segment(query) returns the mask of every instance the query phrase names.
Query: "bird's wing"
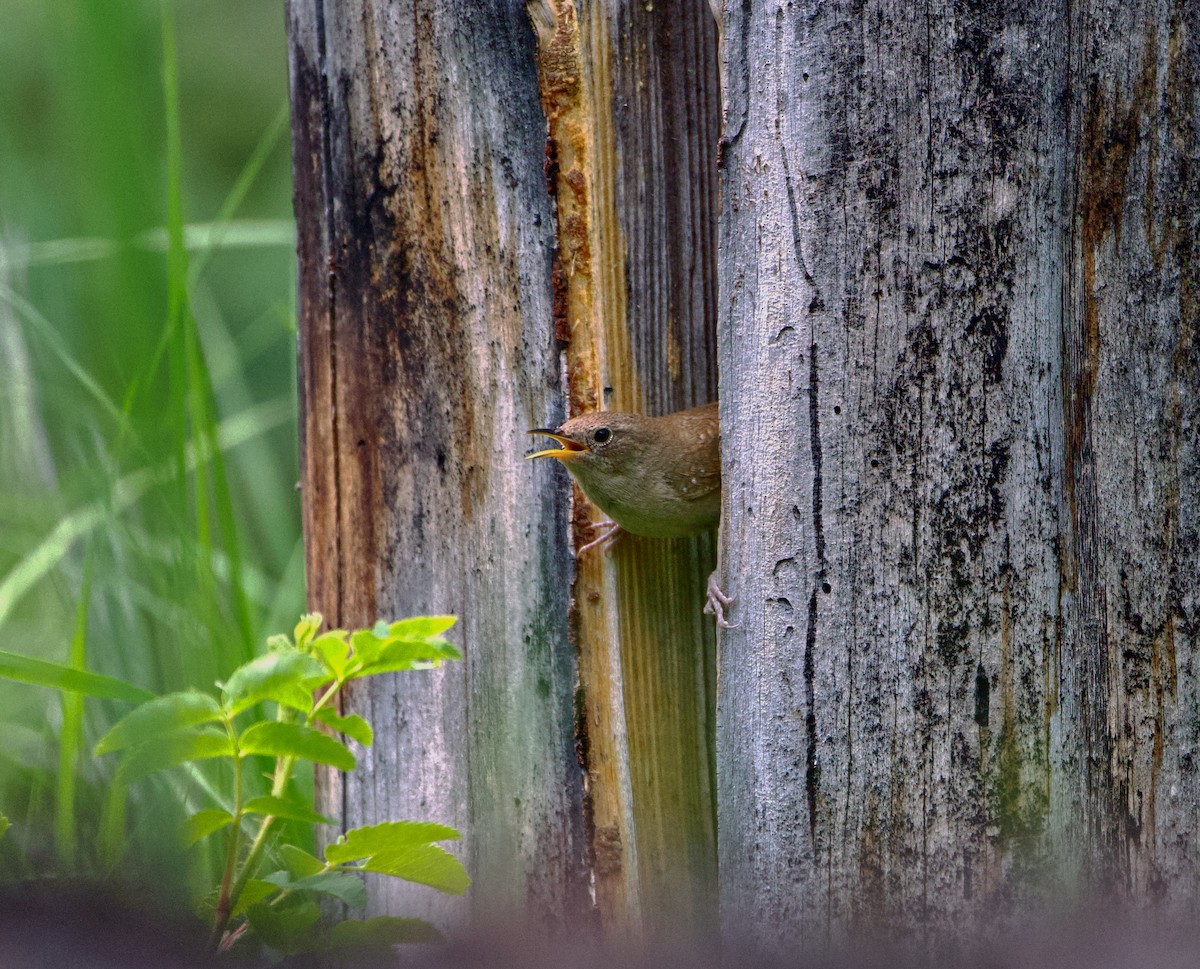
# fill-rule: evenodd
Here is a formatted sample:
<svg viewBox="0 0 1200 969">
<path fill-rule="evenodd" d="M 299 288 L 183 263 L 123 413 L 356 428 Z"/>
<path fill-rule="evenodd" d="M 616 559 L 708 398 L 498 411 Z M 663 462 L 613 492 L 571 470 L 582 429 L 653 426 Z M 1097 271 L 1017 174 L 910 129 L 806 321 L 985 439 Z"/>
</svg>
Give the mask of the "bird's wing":
<svg viewBox="0 0 1200 969">
<path fill-rule="evenodd" d="M 721 485 L 721 475 L 719 467 L 708 471 L 697 470 L 692 474 L 687 473 L 669 472 L 667 476 L 673 491 L 686 501 L 698 501 L 720 491 Z"/>
<path fill-rule="evenodd" d="M 686 501 L 698 501 L 720 492 L 721 484 L 720 457 L 720 431 L 716 404 L 680 413 L 676 419 L 688 421 L 688 431 L 681 436 L 689 442 L 689 460 L 684 461 L 667 473 L 668 482 L 676 493 Z"/>
</svg>

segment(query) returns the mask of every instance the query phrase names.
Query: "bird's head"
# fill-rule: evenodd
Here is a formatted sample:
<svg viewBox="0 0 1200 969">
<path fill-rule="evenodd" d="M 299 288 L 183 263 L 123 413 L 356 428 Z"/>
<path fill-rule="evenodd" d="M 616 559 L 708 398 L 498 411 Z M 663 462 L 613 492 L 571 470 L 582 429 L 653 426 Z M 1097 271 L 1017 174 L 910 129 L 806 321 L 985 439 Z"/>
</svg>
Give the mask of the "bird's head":
<svg viewBox="0 0 1200 969">
<path fill-rule="evenodd" d="M 557 429 L 541 428 L 529 430 L 530 434 L 544 435 L 554 440 L 559 446 L 537 451 L 527 458 L 554 457 L 575 473 L 585 470 L 599 470 L 606 467 L 617 468 L 642 456 L 652 444 L 649 419 L 641 415 L 609 412 L 593 412 L 573 418 Z"/>
<path fill-rule="evenodd" d="M 557 445 L 529 454 L 529 458 L 552 457 L 567 469 L 591 502 L 629 533 L 666 537 L 691 534 L 717 524 L 720 511 L 720 480 L 719 426 L 716 404 L 655 417 L 632 413 L 596 412 L 576 416 L 555 429 L 539 428 L 529 432 L 551 438 Z"/>
</svg>

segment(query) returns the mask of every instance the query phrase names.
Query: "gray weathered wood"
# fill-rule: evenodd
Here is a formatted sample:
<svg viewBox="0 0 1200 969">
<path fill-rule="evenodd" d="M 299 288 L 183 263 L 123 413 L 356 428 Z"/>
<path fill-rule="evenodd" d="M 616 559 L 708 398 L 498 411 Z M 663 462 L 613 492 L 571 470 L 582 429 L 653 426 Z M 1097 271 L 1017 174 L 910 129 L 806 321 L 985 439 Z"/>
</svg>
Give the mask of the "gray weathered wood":
<svg viewBox="0 0 1200 969">
<path fill-rule="evenodd" d="M 380 742 L 344 788 L 325 777 L 328 805 L 351 825 L 401 815 L 460 825 L 479 918 L 520 914 L 558 925 L 588 908 L 589 859 L 598 908 L 609 927 L 662 929 L 711 913 L 713 820 L 707 750 L 712 683 L 695 591 L 710 554 L 703 543 L 635 543 L 572 567 L 566 543 L 566 481 L 557 468 L 523 464 L 524 429 L 561 419 L 561 362 L 572 412 L 604 406 L 661 412 L 710 398 L 712 317 L 718 317 L 725 461 L 724 585 L 739 597 L 721 643 L 716 747 L 722 916 L 727 933 L 774 945 L 830 938 L 854 926 L 935 930 L 1004 919 L 1014 903 L 1106 885 L 1141 900 L 1192 906 L 1200 867 L 1197 651 L 1200 628 L 1200 370 L 1198 282 L 1200 7 L 1161 0 L 1007 5 L 932 3 L 726 4 L 720 270 L 714 277 L 710 135 L 716 36 L 701 4 L 548 1 L 531 5 L 542 47 L 517 3 L 479 11 L 429 0 L 411 8 L 295 0 L 289 6 L 300 249 L 305 513 L 311 603 L 343 626 L 426 610 L 460 613 L 465 666 L 396 680 L 349 698 L 379 727 Z M 376 908 L 462 924 L 464 904 L 402 885 L 376 894 Z M 586 798 L 575 760 L 571 713 L 578 657 Z M 551 134 L 550 207 L 542 167 L 546 121 Z M 588 534 L 588 510 L 576 502 L 575 542 Z"/>
<path fill-rule="evenodd" d="M 1194 900 L 1200 851 L 1196 665 L 1200 435 L 1195 242 L 1200 199 L 1196 85 L 1200 31 L 1196 7 L 1165 2 L 999 5 L 934 2 L 735 3 L 726 3 L 719 331 L 726 500 L 722 551 L 738 624 L 720 643 L 717 756 L 722 911 L 726 931 L 772 945 L 826 938 L 854 925 L 953 928 L 1003 916 L 1007 901 L 1050 890 L 1113 884 L 1141 899 Z"/>
<path fill-rule="evenodd" d="M 1094 0 L 1072 8 L 1069 222 L 1064 228 L 1068 274 L 1064 303 L 1070 324 L 1064 327 L 1064 501 L 1061 520 L 1061 737 L 1052 765 L 1093 875 L 1115 883 L 1136 896 L 1193 912 L 1200 889 L 1200 680 L 1200 342 L 1200 263 L 1197 259 L 1200 213 L 1200 6 L 1167 2 Z"/>
<path fill-rule="evenodd" d="M 310 605 L 343 627 L 421 613 L 456 613 L 464 664 L 371 681 L 345 699 L 375 725 L 376 743 L 348 778 L 322 777 L 326 807 L 351 827 L 399 817 L 449 822 L 464 832 L 461 856 L 474 879 L 468 902 L 398 881 L 373 881 L 371 911 L 430 917 L 447 929 L 475 919 L 518 917 L 553 927 L 576 922 L 589 905 L 581 777 L 573 740 L 574 652 L 568 640 L 566 605 L 573 571 L 567 548 L 566 494 L 549 467 L 525 463 L 526 428 L 558 423 L 563 413 L 550 287 L 554 220 L 543 171 L 545 123 L 540 110 L 533 30 L 520 2 L 491 3 L 485 17 L 472 5 L 426 0 L 411 4 L 291 0 L 289 7 L 296 199 L 299 228 L 303 487 Z"/>
</svg>

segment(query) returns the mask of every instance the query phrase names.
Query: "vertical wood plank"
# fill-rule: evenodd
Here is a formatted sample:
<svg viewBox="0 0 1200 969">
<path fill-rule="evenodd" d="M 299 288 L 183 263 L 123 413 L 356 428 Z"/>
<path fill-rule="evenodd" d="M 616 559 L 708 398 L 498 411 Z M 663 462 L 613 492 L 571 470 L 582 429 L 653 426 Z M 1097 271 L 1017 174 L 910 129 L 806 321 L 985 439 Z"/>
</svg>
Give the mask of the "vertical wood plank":
<svg viewBox="0 0 1200 969">
<path fill-rule="evenodd" d="M 1192 674 L 1198 637 L 1193 576 L 1197 569 L 1197 393 L 1194 229 L 1200 217 L 1196 151 L 1197 12 L 1180 4 L 1095 2 L 1004 8 L 963 2 L 727 6 L 720 353 L 726 480 L 725 559 L 741 625 L 722 638 L 718 712 L 718 793 L 723 924 L 774 947 L 820 940 L 861 925 L 951 933 L 1094 891 L 1189 909 L 1197 892 L 1196 829 L 1200 798 L 1192 752 L 1200 699 Z"/>
<path fill-rule="evenodd" d="M 549 0 L 530 7 L 541 38 L 541 84 L 550 133 L 559 234 L 559 328 L 565 339 L 572 414 L 601 409 L 663 413 L 715 399 L 715 142 L 718 124 L 717 29 L 706 3 L 616 3 Z M 629 537 L 604 556 L 589 551 L 580 562 L 575 598 L 587 740 L 598 906 L 609 927 L 661 936 L 715 924 L 715 820 L 712 781 L 713 635 L 702 615 L 704 581 L 713 559 L 711 540 L 657 541 Z M 576 546 L 590 537 L 591 511 L 576 491 Z"/>
<path fill-rule="evenodd" d="M 450 823 L 464 832 L 463 859 L 474 879 L 468 902 L 395 880 L 371 883 L 372 910 L 426 917 L 452 930 L 474 920 L 529 919 L 551 928 L 575 923 L 589 905 L 581 785 L 572 733 L 576 665 L 564 609 L 573 573 L 565 538 L 566 502 L 549 469 L 525 464 L 526 429 L 562 420 L 558 349 L 551 326 L 552 211 L 543 176 L 544 121 L 539 108 L 533 31 L 520 3 L 497 3 L 485 18 L 458 4 L 421 0 L 403 9 L 391 3 L 296 0 L 289 5 L 297 212 L 300 225 L 304 496 L 311 606 L 344 627 L 420 613 L 455 613 L 466 662 L 439 670 L 367 681 L 348 694 L 345 704 L 373 721 L 377 740 L 339 790 L 326 778 L 326 800 L 338 801 L 347 827 L 402 817 Z"/>
<path fill-rule="evenodd" d="M 1056 665 L 1060 357 L 1066 24 L 1062 5 L 1016 8 L 937 2 L 728 6 L 725 44 L 728 109 L 722 171 L 721 356 L 726 485 L 724 555 L 739 626 L 724 635 L 720 655 L 718 758 L 723 923 L 770 945 L 810 944 L 852 929 L 939 931 L 975 916 L 999 916 L 1006 892 L 1032 878 L 1046 821 Z"/>
<path fill-rule="evenodd" d="M 1200 786 L 1191 752 L 1200 720 L 1200 692 L 1195 675 L 1200 637 L 1197 583 L 1200 567 L 1198 463 L 1200 459 L 1200 352 L 1196 338 L 1200 268 L 1196 260 L 1196 229 L 1200 222 L 1200 106 L 1195 91 L 1200 68 L 1200 11 L 1190 5 L 1144 0 L 1130 4 L 1093 0 L 1075 9 L 1071 68 L 1072 206 L 1064 247 L 1068 275 L 1064 373 L 1063 642 L 1063 734 L 1076 742 L 1056 751 L 1063 778 L 1074 795 L 1079 839 L 1087 848 L 1087 873 L 1137 897 L 1190 911 L 1200 879 Z"/>
</svg>

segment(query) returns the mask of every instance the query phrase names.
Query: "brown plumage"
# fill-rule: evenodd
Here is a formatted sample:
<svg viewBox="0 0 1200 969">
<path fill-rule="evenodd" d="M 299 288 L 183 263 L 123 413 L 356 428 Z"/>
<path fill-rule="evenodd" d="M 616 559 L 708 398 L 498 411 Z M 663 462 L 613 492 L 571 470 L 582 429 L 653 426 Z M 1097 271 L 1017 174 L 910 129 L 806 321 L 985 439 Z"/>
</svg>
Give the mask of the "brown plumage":
<svg viewBox="0 0 1200 969">
<path fill-rule="evenodd" d="M 636 535 L 667 537 L 689 535 L 716 527 L 720 517 L 721 493 L 719 406 L 715 403 L 654 418 L 631 413 L 593 412 L 571 419 L 556 429 L 534 429 L 530 433 L 548 435 L 561 446 L 541 451 L 529 457 L 555 457 L 571 472 L 588 498 L 620 527 Z"/>
<path fill-rule="evenodd" d="M 609 546 L 623 530 L 639 535 L 666 537 L 684 536 L 711 529 L 719 524 L 721 507 L 720 429 L 717 402 L 655 418 L 628 413 L 594 412 L 575 417 L 556 429 L 533 429 L 530 433 L 551 436 L 560 446 L 532 453 L 528 458 L 554 457 L 568 469 L 589 499 L 610 518 L 608 530 L 577 550 L 578 555 L 597 545 Z M 713 572 L 708 578 L 706 612 L 713 614 L 719 627 L 731 629 L 724 612 L 735 600 L 722 591 Z"/>
</svg>

